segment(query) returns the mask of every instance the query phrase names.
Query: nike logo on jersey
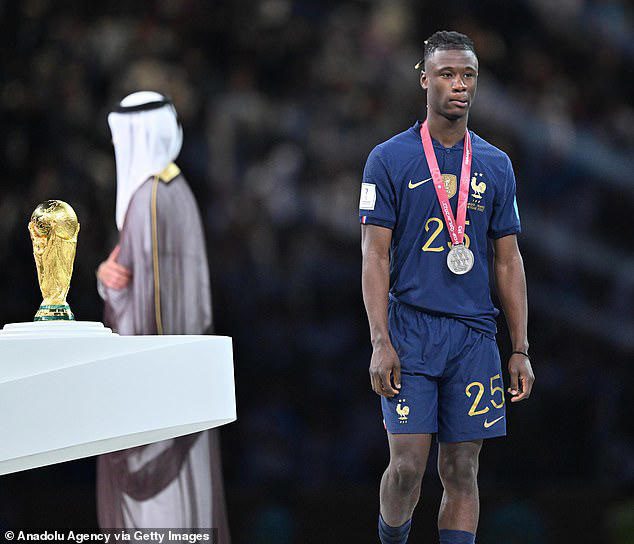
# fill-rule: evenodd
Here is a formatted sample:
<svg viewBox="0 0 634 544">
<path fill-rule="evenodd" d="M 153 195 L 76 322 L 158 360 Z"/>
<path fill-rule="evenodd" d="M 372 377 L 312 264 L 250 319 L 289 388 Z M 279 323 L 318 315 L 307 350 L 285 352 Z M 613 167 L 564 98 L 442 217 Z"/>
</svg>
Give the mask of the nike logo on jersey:
<svg viewBox="0 0 634 544">
<path fill-rule="evenodd" d="M 416 183 L 413 183 L 411 179 L 410 180 L 408 185 L 409 189 L 414 189 L 423 184 L 431 180 L 432 179 L 430 176 L 430 178 L 420 181 Z"/>
<path fill-rule="evenodd" d="M 484 424 L 484 428 L 489 428 L 504 418 L 504 416 L 501 416 L 496 419 L 490 422 L 487 421 L 487 419 L 485 419 Z"/>
</svg>

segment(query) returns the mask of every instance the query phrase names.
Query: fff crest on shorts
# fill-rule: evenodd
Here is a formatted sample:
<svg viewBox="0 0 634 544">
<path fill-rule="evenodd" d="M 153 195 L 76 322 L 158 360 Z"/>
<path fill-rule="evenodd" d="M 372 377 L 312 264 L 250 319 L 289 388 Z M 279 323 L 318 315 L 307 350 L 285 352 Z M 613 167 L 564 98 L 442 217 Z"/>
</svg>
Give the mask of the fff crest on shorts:
<svg viewBox="0 0 634 544">
<path fill-rule="evenodd" d="M 406 399 L 399 399 L 398 403 L 396 407 L 396 411 L 399 416 L 399 423 L 402 424 L 407 423 L 410 410 L 409 406 L 405 405 Z"/>
<path fill-rule="evenodd" d="M 447 198 L 452 198 L 456 194 L 457 190 L 457 176 L 453 174 L 442 174 L 443 184 L 444 182 L 444 187 L 447 193 Z"/>
</svg>

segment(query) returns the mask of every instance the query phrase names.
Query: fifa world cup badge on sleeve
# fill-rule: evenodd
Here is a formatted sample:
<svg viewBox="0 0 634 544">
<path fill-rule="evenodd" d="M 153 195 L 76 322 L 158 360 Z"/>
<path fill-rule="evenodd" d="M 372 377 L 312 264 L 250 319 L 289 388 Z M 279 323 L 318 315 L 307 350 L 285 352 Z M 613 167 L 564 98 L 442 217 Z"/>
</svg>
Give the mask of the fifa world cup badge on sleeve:
<svg viewBox="0 0 634 544">
<path fill-rule="evenodd" d="M 359 207 L 362 210 L 374 210 L 376 202 L 376 185 L 374 184 L 364 182 L 362 184 L 360 200 Z"/>
</svg>

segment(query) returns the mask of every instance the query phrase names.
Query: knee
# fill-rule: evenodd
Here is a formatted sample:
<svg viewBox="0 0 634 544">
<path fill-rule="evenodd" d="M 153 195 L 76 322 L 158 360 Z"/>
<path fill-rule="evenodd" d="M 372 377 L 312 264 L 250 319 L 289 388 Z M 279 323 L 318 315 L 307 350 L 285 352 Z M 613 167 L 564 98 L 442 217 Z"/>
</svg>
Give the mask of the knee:
<svg viewBox="0 0 634 544">
<path fill-rule="evenodd" d="M 399 457 L 391 461 L 390 466 L 390 473 L 398 488 L 402 490 L 413 490 L 421 483 L 425 468 L 424 463 L 419 459 L 415 457 Z"/>
<path fill-rule="evenodd" d="M 445 489 L 459 493 L 471 493 L 477 486 L 478 461 L 477 457 L 469 456 L 453 456 L 442 459 L 439 459 L 439 474 Z"/>
</svg>

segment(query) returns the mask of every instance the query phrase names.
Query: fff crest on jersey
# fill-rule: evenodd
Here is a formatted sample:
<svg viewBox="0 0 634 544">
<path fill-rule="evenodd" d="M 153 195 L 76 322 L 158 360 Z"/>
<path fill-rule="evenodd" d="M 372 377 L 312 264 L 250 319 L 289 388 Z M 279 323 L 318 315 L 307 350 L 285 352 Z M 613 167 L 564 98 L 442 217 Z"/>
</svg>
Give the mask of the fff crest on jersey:
<svg viewBox="0 0 634 544">
<path fill-rule="evenodd" d="M 447 198 L 452 198 L 456 194 L 457 190 L 457 176 L 453 174 L 442 174 L 442 177 L 445 189 L 447 193 Z"/>
<path fill-rule="evenodd" d="M 480 200 L 487 187 L 486 183 L 481 179 L 483 175 L 482 173 L 474 172 L 471 181 L 471 188 L 473 192 L 471 196 L 475 199 Z"/>
</svg>

